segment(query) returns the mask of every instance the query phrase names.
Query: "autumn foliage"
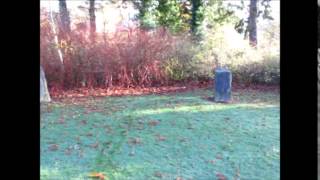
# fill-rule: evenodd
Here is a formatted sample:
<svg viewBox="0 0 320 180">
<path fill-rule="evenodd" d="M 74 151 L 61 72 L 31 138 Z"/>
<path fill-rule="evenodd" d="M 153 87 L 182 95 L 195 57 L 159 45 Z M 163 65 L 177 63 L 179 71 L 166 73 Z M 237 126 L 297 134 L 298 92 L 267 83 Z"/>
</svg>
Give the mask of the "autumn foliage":
<svg viewBox="0 0 320 180">
<path fill-rule="evenodd" d="M 173 83 L 166 73 L 166 65 L 174 50 L 176 42 L 182 39 L 182 37 L 172 35 L 164 28 L 160 28 L 152 31 L 148 31 L 137 28 L 132 28 L 120 29 L 112 33 L 105 33 L 97 34 L 96 42 L 92 42 L 85 27 L 80 24 L 73 29 L 68 39 L 59 39 L 59 45 L 54 44 L 54 35 L 48 18 L 43 18 L 41 24 L 41 63 L 45 70 L 48 83 L 50 88 L 55 88 L 70 89 L 82 87 L 90 87 L 109 88 L 114 86 L 123 87 L 151 87 L 162 85 L 167 85 Z M 63 59 L 63 63 L 59 60 L 58 49 L 62 50 Z"/>
</svg>

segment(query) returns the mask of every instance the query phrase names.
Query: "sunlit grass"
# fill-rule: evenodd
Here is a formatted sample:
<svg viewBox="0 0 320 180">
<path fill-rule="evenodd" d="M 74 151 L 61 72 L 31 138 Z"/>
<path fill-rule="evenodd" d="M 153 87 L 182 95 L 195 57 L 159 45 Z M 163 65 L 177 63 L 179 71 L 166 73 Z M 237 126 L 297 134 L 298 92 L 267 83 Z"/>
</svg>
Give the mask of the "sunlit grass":
<svg viewBox="0 0 320 180">
<path fill-rule="evenodd" d="M 74 105 L 54 104 L 50 112 L 43 111 L 41 118 L 41 179 L 87 179 L 90 172 L 100 172 L 110 179 L 175 179 L 179 177 L 186 179 L 217 179 L 217 174 L 221 173 L 229 179 L 235 179 L 237 172 L 241 179 L 279 179 L 279 95 L 274 92 L 261 92 L 255 91 L 234 93 L 235 102 L 229 104 L 220 104 L 209 101 L 205 98 L 212 96 L 211 90 L 201 90 L 193 92 L 179 93 L 169 95 L 161 95 L 113 97 L 107 97 L 103 99 L 91 100 Z M 52 144 L 56 144 L 60 147 L 56 150 L 48 150 Z"/>
</svg>

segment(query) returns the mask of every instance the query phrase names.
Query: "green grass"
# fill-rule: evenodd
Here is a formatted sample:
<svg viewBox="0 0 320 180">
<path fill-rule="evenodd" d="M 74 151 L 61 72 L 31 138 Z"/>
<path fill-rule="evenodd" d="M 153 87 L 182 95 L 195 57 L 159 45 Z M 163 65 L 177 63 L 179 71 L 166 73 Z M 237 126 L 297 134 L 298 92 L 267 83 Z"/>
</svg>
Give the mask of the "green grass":
<svg viewBox="0 0 320 180">
<path fill-rule="evenodd" d="M 219 179 L 217 174 L 222 174 L 228 179 L 239 179 L 255 180 L 259 179 L 270 180 L 278 180 L 280 175 L 279 164 L 279 132 L 279 93 L 254 91 L 246 92 L 235 92 L 233 96 L 235 101 L 230 104 L 217 104 L 205 99 L 212 95 L 210 90 L 198 90 L 191 92 L 179 93 L 168 95 L 131 96 L 121 97 L 108 97 L 96 99 L 89 98 L 85 101 L 72 104 L 56 103 L 49 104 L 49 107 L 41 109 L 41 179 L 89 179 L 88 174 L 92 172 L 101 172 L 110 179 L 121 180 L 141 180 L 164 179 L 173 180 L 180 176 L 184 179 L 203 180 Z M 53 143 L 59 146 L 57 150 L 49 150 Z M 159 121 L 153 125 L 149 121 Z"/>
</svg>

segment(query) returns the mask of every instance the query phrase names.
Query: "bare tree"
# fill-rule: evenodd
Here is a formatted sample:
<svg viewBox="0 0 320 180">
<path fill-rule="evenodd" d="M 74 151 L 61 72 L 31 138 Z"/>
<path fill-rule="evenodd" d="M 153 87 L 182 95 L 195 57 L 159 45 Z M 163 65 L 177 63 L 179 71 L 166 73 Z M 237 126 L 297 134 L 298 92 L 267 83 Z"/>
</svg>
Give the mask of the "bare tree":
<svg viewBox="0 0 320 180">
<path fill-rule="evenodd" d="M 89 0 L 90 4 L 89 5 L 89 9 L 90 25 L 90 38 L 93 43 L 95 40 L 96 26 L 95 7 L 95 0 Z"/>
<path fill-rule="evenodd" d="M 256 47 L 258 42 L 257 41 L 257 12 L 258 14 L 257 8 L 257 4 L 258 0 L 250 0 L 249 11 L 248 26 L 249 38 L 249 42 L 251 46 Z"/>
<path fill-rule="evenodd" d="M 69 13 L 67 7 L 66 0 L 59 0 L 59 8 L 61 24 L 60 31 L 60 37 L 63 38 L 67 37 L 67 35 L 69 35 L 71 30 L 70 27 L 70 20 Z"/>
</svg>

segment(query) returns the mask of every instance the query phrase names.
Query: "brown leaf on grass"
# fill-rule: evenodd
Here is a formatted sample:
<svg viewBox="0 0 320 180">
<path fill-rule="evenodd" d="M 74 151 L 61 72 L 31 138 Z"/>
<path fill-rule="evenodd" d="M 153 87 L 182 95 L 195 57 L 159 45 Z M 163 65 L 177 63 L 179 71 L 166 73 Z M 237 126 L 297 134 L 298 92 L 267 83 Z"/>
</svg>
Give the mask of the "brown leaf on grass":
<svg viewBox="0 0 320 180">
<path fill-rule="evenodd" d="M 129 128 L 127 124 L 122 124 L 121 123 L 120 128 L 127 129 Z"/>
<path fill-rule="evenodd" d="M 141 125 L 138 125 L 137 129 L 140 130 L 146 129 L 145 128 L 143 124 L 139 124 Z"/>
<path fill-rule="evenodd" d="M 65 153 L 66 155 L 70 155 L 72 153 L 72 149 L 70 148 L 66 148 Z"/>
<path fill-rule="evenodd" d="M 215 164 L 215 161 L 213 160 L 208 160 L 207 162 L 211 164 Z"/>
<path fill-rule="evenodd" d="M 157 171 L 154 173 L 155 178 L 156 177 L 162 178 L 163 176 L 163 174 L 161 172 Z"/>
<path fill-rule="evenodd" d="M 91 145 L 89 145 L 93 148 L 97 148 L 99 145 L 99 143 L 97 142 L 95 143 Z"/>
<path fill-rule="evenodd" d="M 111 134 L 113 131 L 113 130 L 110 126 L 106 125 L 105 127 L 105 131 L 107 134 Z"/>
<path fill-rule="evenodd" d="M 89 174 L 88 177 L 93 178 L 98 178 L 100 180 L 105 180 L 105 176 L 101 173 L 95 172 L 93 172 Z"/>
<path fill-rule="evenodd" d="M 92 133 L 88 133 L 87 132 L 86 136 L 90 137 L 94 135 Z"/>
<path fill-rule="evenodd" d="M 165 141 L 166 139 L 166 137 L 165 136 L 157 135 L 156 136 L 157 140 L 160 141 Z"/>
<path fill-rule="evenodd" d="M 141 144 L 142 142 L 141 138 L 130 138 L 128 142 L 129 144 L 138 145 L 136 144 Z"/>
<path fill-rule="evenodd" d="M 218 180 L 227 180 L 227 178 L 225 177 L 226 176 L 221 173 L 217 173 L 216 176 Z"/>
<path fill-rule="evenodd" d="M 57 151 L 59 147 L 57 144 L 53 144 L 49 146 L 49 150 L 52 151 Z"/>
<path fill-rule="evenodd" d="M 155 126 L 159 124 L 161 122 L 157 120 L 152 120 L 148 122 L 149 126 Z"/>
<path fill-rule="evenodd" d="M 82 120 L 79 122 L 83 125 L 86 125 L 87 123 L 87 121 L 86 120 Z"/>
<path fill-rule="evenodd" d="M 58 124 L 64 124 L 65 122 L 64 118 L 62 117 L 58 120 Z"/>
<path fill-rule="evenodd" d="M 221 154 L 217 154 L 216 157 L 216 159 L 222 159 L 222 155 Z"/>
</svg>

